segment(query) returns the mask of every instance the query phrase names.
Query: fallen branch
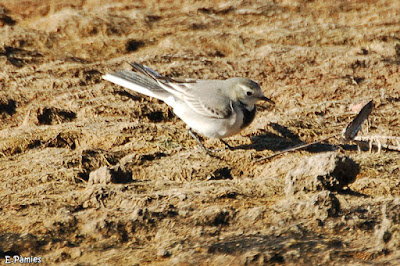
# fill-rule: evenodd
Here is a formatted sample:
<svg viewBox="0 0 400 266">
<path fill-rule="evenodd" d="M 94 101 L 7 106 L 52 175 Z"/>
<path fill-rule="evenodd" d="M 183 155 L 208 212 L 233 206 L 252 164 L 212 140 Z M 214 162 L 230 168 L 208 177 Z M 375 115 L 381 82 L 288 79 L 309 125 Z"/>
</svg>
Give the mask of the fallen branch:
<svg viewBox="0 0 400 266">
<path fill-rule="evenodd" d="M 337 133 L 333 135 L 327 137 L 321 140 L 318 140 L 311 143 L 307 143 L 294 146 L 281 151 L 272 155 L 260 158 L 256 160 L 257 162 L 270 159 L 278 155 L 288 152 L 294 151 L 308 147 L 328 140 L 337 136 L 342 135 L 345 141 L 354 140 L 357 134 L 361 128 L 362 123 L 366 120 L 371 113 L 373 109 L 374 105 L 372 99 L 363 107 L 357 115 L 345 128 L 342 133 Z"/>
<path fill-rule="evenodd" d="M 400 151 L 400 137 L 391 136 L 375 135 L 371 135 L 369 136 L 357 136 L 352 140 L 354 141 L 358 144 L 364 145 L 368 145 L 370 152 L 372 149 L 372 147 L 376 147 L 378 150 L 378 152 L 380 152 L 382 148 L 389 150 L 396 151 Z"/>
</svg>

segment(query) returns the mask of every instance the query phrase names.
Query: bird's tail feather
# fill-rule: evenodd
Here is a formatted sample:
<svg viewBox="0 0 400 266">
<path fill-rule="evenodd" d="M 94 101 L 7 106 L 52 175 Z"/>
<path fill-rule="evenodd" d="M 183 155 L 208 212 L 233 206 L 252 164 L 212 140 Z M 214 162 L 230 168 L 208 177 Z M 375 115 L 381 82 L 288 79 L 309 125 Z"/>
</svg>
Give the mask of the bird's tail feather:
<svg viewBox="0 0 400 266">
<path fill-rule="evenodd" d="M 152 97 L 156 98 L 165 102 L 168 104 L 172 97 L 171 93 L 162 88 L 157 82 L 153 76 L 151 80 L 148 73 L 146 76 L 141 75 L 135 72 L 127 70 L 123 71 L 118 71 L 114 73 L 104 75 L 103 78 L 104 79 L 139 93 Z"/>
<path fill-rule="evenodd" d="M 134 63 L 129 63 L 135 71 L 136 71 L 154 80 L 165 80 L 166 78 L 162 76 L 162 75 L 155 71 L 150 68 L 136 62 L 132 62 Z"/>
</svg>

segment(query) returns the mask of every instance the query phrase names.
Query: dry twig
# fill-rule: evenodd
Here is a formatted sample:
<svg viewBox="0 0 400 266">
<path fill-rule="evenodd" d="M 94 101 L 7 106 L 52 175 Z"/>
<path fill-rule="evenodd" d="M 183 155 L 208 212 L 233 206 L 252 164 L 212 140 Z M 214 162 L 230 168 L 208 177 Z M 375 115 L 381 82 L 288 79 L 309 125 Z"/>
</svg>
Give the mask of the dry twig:
<svg viewBox="0 0 400 266">
<path fill-rule="evenodd" d="M 345 141 L 353 140 L 358 144 L 368 144 L 371 152 L 373 146 L 378 148 L 378 153 L 383 148 L 396 151 L 400 151 L 400 137 L 386 136 L 356 136 L 361 128 L 362 123 L 368 118 L 371 113 L 373 109 L 374 105 L 373 101 L 371 100 L 364 106 L 356 116 L 345 128 L 342 133 L 338 133 L 325 138 L 324 139 L 315 141 L 311 143 L 302 144 L 292 147 L 286 149 L 272 155 L 260 158 L 256 160 L 256 162 L 270 159 L 278 155 L 288 152 L 294 151 L 308 147 L 315 144 L 321 143 L 337 136 L 342 135 Z M 375 141 L 378 144 L 374 144 Z"/>
</svg>

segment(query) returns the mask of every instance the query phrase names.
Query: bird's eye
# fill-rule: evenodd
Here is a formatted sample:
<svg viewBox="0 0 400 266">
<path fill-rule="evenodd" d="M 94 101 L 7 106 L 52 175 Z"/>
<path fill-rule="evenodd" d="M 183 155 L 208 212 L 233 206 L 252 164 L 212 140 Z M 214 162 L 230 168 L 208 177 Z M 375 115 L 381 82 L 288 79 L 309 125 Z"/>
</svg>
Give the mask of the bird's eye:
<svg viewBox="0 0 400 266">
<path fill-rule="evenodd" d="M 247 93 L 247 96 L 251 96 L 253 93 L 251 91 L 247 91 L 246 95 Z"/>
</svg>

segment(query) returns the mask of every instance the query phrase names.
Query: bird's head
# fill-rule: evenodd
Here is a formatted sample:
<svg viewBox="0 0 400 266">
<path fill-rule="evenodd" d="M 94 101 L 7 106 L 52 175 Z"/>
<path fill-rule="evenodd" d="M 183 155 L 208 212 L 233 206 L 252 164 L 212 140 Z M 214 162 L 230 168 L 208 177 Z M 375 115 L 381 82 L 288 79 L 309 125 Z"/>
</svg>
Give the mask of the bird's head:
<svg viewBox="0 0 400 266">
<path fill-rule="evenodd" d="M 267 101 L 274 103 L 273 101 L 266 97 L 264 95 L 258 83 L 250 79 L 246 78 L 240 78 L 236 77 L 232 78 L 226 80 L 229 84 L 228 88 L 230 89 L 228 93 L 232 100 L 239 101 L 243 104 L 247 106 L 252 107 L 260 100 Z"/>
</svg>

